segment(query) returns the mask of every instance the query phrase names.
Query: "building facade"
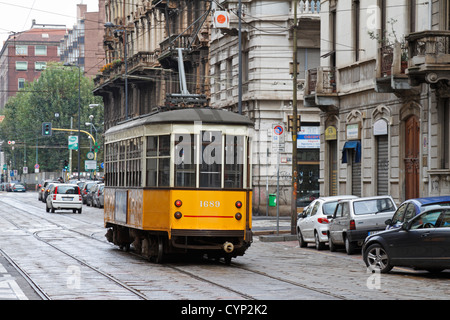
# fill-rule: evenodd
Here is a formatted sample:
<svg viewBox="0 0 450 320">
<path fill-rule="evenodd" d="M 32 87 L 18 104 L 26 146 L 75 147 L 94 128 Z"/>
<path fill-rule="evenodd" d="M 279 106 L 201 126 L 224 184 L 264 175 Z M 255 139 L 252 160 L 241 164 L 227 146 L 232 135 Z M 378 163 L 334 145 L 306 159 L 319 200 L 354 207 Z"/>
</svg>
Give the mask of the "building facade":
<svg viewBox="0 0 450 320">
<path fill-rule="evenodd" d="M 165 108 L 170 108 L 176 105 L 207 105 L 209 97 L 209 70 L 208 66 L 209 42 L 210 1 L 184 0 L 175 1 L 105 0 L 106 24 L 104 42 L 104 47 L 106 54 L 106 63 L 101 68 L 101 73 L 94 79 L 96 87 L 95 94 L 103 97 L 105 109 L 105 130 L 119 122 Z M 181 92 L 179 77 L 178 57 L 181 50 L 186 79 L 185 96 L 178 96 Z"/>
<path fill-rule="evenodd" d="M 105 52 L 103 48 L 103 43 L 105 16 L 105 0 L 99 0 L 99 9 L 95 12 L 87 12 L 87 4 L 77 4 L 77 23 L 72 29 L 67 31 L 60 43 L 60 56 L 61 62 L 70 64 L 80 66 L 84 72 L 85 76 L 93 77 L 97 74 L 99 69 L 105 64 Z"/>
<path fill-rule="evenodd" d="M 362 0 L 344 1 L 322 1 L 321 28 L 321 66 L 308 72 L 306 83 L 305 105 L 321 109 L 320 195 L 352 194 L 362 196 L 389 194 L 398 202 L 411 198 L 435 195 L 450 194 L 449 146 L 449 93 L 450 61 L 449 0 L 436 0 L 425 3 L 417 1 L 397 1 L 394 7 L 385 0 Z"/>
<path fill-rule="evenodd" d="M 55 25 L 42 25 L 38 24 L 33 20 L 32 28 L 26 31 L 10 35 L 4 44 L 0 56 L 0 110 L 3 109 L 9 98 L 15 95 L 19 90 L 24 88 L 26 82 L 31 82 L 38 78 L 43 70 L 45 69 L 48 62 L 55 61 L 59 61 L 59 44 L 66 31 L 65 26 Z"/>
<path fill-rule="evenodd" d="M 254 213 L 276 215 L 276 208 L 269 208 L 269 196 L 276 193 L 278 180 L 280 193 L 278 201 L 281 215 L 289 215 L 291 209 L 293 148 L 292 133 L 288 131 L 290 118 L 293 114 L 293 80 L 292 67 L 294 52 L 294 45 L 292 27 L 294 23 L 294 6 L 296 1 L 274 1 L 252 0 L 242 2 L 242 112 L 255 122 L 255 133 L 252 147 L 253 155 L 253 184 L 254 194 L 253 205 Z M 298 98 L 297 109 L 301 119 L 300 129 L 297 136 L 298 204 L 302 207 L 310 198 L 319 196 L 320 141 L 320 125 L 319 108 L 304 108 L 303 101 L 306 70 L 318 68 L 320 61 L 320 1 L 297 1 L 297 16 L 298 20 L 297 39 L 298 81 L 296 87 Z M 238 112 L 239 77 L 238 14 L 238 0 L 217 1 L 214 9 L 229 11 L 231 24 L 227 29 L 213 29 L 211 33 L 210 63 L 211 73 L 211 106 Z M 284 126 L 284 142 L 279 149 L 276 145 L 274 129 L 278 125 Z"/>
</svg>

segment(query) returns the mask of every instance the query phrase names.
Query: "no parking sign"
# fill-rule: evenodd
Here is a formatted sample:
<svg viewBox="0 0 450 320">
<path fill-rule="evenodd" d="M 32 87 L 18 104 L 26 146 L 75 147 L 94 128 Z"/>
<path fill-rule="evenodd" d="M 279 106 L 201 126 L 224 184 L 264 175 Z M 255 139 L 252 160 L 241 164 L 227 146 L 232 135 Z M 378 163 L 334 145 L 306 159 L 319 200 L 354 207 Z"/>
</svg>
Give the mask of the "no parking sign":
<svg viewBox="0 0 450 320">
<path fill-rule="evenodd" d="M 272 150 L 275 151 L 279 151 L 284 152 L 285 148 L 285 130 L 283 125 L 281 124 L 275 124 L 274 126 L 273 124 L 272 139 Z"/>
</svg>

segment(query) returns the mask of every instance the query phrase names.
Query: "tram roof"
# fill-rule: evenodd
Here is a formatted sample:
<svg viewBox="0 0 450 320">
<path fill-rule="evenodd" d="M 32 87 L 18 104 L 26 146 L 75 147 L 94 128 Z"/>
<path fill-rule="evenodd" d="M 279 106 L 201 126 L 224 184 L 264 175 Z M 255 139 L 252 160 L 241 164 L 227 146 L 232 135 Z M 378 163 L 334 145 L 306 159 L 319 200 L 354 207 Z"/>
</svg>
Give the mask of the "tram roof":
<svg viewBox="0 0 450 320">
<path fill-rule="evenodd" d="M 139 126 L 146 125 L 168 123 L 190 123 L 197 122 L 221 124 L 242 125 L 253 126 L 254 124 L 248 117 L 224 110 L 207 108 L 190 108 L 188 109 L 180 109 L 162 112 L 141 117 L 121 123 L 107 130 L 106 133 L 107 134 L 124 130 Z"/>
</svg>

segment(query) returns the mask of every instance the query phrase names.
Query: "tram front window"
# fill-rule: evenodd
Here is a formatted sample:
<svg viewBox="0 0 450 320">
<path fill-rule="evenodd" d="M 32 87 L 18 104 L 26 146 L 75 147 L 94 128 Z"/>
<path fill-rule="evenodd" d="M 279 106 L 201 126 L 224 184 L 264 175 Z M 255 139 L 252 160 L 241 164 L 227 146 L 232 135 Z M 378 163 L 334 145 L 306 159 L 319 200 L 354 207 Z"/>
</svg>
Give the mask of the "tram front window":
<svg viewBox="0 0 450 320">
<path fill-rule="evenodd" d="M 200 188 L 221 188 L 222 150 L 222 137 L 220 131 L 202 131 L 202 141 L 200 171 Z"/>
<path fill-rule="evenodd" d="M 146 154 L 147 158 L 147 174 L 146 185 L 150 187 L 166 187 L 170 186 L 170 135 L 166 135 L 162 136 L 155 136 L 147 137 L 147 150 Z"/>
<path fill-rule="evenodd" d="M 191 134 L 176 134 L 175 137 L 175 187 L 189 187 L 196 188 L 196 166 L 195 161 L 196 149 L 195 145 L 196 137 Z"/>
<path fill-rule="evenodd" d="M 237 136 L 227 135 L 225 139 L 226 146 L 225 147 L 225 155 L 224 178 L 225 188 L 243 188 L 244 162 L 244 136 Z"/>
</svg>

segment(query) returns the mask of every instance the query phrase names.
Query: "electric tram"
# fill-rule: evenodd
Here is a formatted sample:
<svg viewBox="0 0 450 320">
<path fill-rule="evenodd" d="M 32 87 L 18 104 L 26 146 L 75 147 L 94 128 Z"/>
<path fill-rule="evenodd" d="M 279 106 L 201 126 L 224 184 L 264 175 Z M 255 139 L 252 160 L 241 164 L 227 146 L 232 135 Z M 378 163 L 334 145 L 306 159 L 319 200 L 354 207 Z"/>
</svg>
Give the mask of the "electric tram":
<svg viewBox="0 0 450 320">
<path fill-rule="evenodd" d="M 251 136 L 253 129 L 253 122 L 241 115 L 223 110 L 204 108 L 188 108 L 156 113 L 123 122 L 105 132 L 105 187 L 104 218 L 107 240 L 124 249 L 129 249 L 131 245 L 135 251 L 155 262 L 161 263 L 167 255 L 174 253 L 195 254 L 205 254 L 214 258 L 224 258 L 228 264 L 234 257 L 243 255 L 252 243 L 251 201 L 252 197 L 251 174 Z"/>
</svg>

